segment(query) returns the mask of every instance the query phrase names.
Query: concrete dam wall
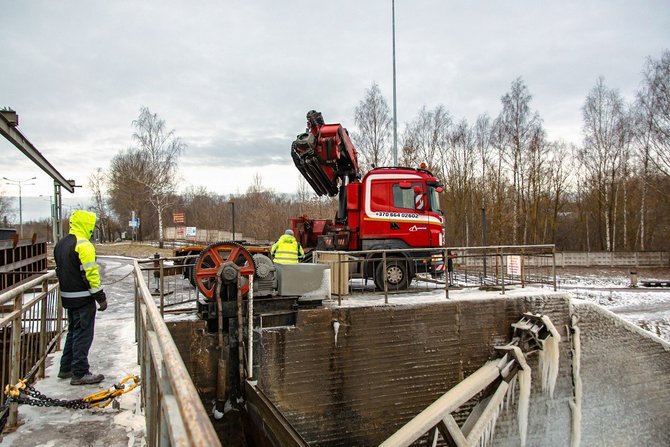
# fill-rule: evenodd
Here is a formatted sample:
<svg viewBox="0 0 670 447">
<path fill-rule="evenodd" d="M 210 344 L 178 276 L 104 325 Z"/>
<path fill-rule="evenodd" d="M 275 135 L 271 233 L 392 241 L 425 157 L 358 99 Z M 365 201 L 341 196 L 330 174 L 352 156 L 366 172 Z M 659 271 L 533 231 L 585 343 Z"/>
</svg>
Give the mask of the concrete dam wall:
<svg viewBox="0 0 670 447">
<path fill-rule="evenodd" d="M 489 360 L 498 356 L 492 347 L 508 343 L 512 332 L 511 325 L 525 312 L 548 315 L 561 335 L 559 373 L 553 399 L 541 390 L 538 355 L 531 354 L 528 360 L 533 373 L 527 432 L 527 446 L 566 446 L 581 439 L 581 445 L 670 445 L 670 357 L 667 344 L 594 305 L 571 305 L 570 295 L 557 293 L 541 294 L 529 292 L 527 296 L 448 300 L 436 303 L 408 305 L 328 308 L 300 311 L 295 327 L 264 329 L 261 333 L 258 385 L 306 441 L 313 446 L 376 446 L 438 398 Z M 515 403 L 498 417 L 493 446 L 519 446 L 520 442 Z M 575 401 L 573 366 L 574 354 L 572 327 L 573 315 L 577 324 L 582 392 L 573 412 L 570 404 Z M 456 422 L 462 422 L 476 402 L 475 398 L 455 414 Z"/>
</svg>

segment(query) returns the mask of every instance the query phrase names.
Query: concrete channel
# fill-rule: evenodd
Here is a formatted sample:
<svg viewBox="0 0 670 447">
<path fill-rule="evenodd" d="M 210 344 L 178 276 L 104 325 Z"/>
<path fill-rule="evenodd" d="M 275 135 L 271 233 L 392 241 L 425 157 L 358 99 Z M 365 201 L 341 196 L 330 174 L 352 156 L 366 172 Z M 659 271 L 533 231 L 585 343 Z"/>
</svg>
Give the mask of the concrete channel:
<svg viewBox="0 0 670 447">
<path fill-rule="evenodd" d="M 328 446 L 377 446 L 437 399 L 499 354 L 492 347 L 507 343 L 512 333 L 511 326 L 526 312 L 548 316 L 561 336 L 559 370 L 552 399 L 543 389 L 537 353 L 528 357 L 532 380 L 527 428 L 526 446 L 555 446 L 670 445 L 670 344 L 595 305 L 572 299 L 569 293 L 518 288 L 502 296 L 496 292 L 480 293 L 449 299 L 435 297 L 424 300 L 409 299 L 405 305 L 400 297 L 388 305 L 373 305 L 351 298 L 339 306 L 327 301 L 322 308 L 298 310 L 294 325 L 255 328 L 254 378 L 247 388 L 257 390 L 253 399 L 248 397 L 244 411 L 230 411 L 214 424 L 224 445 L 295 445 Z M 171 318 L 168 326 L 206 408 L 211 408 L 216 399 L 218 350 L 217 335 L 208 333 L 204 321 Z M 502 408 L 489 446 L 520 446 L 521 442 L 516 400 Z M 452 415 L 461 424 L 481 397 L 477 395 Z M 280 420 L 284 426 L 272 425 L 270 419 Z M 293 432 L 297 440 L 285 440 Z M 269 418 L 268 411 L 279 414 Z M 426 435 L 419 444 L 428 443 Z"/>
</svg>

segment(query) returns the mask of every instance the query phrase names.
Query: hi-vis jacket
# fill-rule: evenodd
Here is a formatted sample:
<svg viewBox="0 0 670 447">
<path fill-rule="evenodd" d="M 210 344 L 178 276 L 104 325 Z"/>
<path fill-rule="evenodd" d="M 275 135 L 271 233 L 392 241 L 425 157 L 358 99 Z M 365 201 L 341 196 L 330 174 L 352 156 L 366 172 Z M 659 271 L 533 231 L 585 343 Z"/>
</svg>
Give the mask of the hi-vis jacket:
<svg viewBox="0 0 670 447">
<path fill-rule="evenodd" d="M 75 308 L 80 307 L 92 301 L 91 294 L 102 290 L 95 249 L 90 241 L 95 225 L 96 217 L 94 213 L 76 209 L 70 217 L 70 228 L 69 235 L 60 240 L 54 248 L 54 257 L 57 265 L 56 272 L 60 285 L 63 308 Z"/>
<path fill-rule="evenodd" d="M 271 248 L 271 253 L 273 257 L 273 262 L 281 264 L 297 264 L 300 258 L 304 257 L 304 251 L 293 235 L 283 234 Z"/>
</svg>

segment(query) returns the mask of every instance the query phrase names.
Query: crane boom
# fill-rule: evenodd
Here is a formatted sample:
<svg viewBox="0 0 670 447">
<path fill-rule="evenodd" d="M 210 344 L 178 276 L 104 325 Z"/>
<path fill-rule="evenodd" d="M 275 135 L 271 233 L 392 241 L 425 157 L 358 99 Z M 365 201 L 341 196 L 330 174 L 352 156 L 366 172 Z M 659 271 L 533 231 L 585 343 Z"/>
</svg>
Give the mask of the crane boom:
<svg viewBox="0 0 670 447">
<path fill-rule="evenodd" d="M 350 139 L 347 130 L 340 124 L 325 124 L 321 113 L 311 109 L 307 114 L 307 128 L 305 132 L 298 135 L 291 148 L 291 155 L 297 168 L 319 196 L 327 195 L 334 196 L 340 192 L 340 187 L 351 181 L 360 180 L 360 175 L 356 149 Z"/>
</svg>

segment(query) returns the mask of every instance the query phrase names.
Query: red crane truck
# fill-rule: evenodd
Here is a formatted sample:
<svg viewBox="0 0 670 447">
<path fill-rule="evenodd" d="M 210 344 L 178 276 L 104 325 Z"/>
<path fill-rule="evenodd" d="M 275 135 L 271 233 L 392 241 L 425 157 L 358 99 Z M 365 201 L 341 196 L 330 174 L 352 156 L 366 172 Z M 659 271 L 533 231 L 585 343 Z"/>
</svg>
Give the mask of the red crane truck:
<svg viewBox="0 0 670 447">
<path fill-rule="evenodd" d="M 326 124 L 321 114 L 313 110 L 307 113 L 307 129 L 292 143 L 291 154 L 297 168 L 318 195 L 338 196 L 338 210 L 334 220 L 310 218 L 303 216 L 291 220 L 292 228 L 299 241 L 305 249 L 358 251 L 365 250 L 388 250 L 385 273 L 382 262 L 369 260 L 382 258 L 380 253 L 371 253 L 361 258 L 367 261 L 356 265 L 365 278 L 373 278 L 376 286 L 383 290 L 384 276 L 389 288 L 406 289 L 417 273 L 430 273 L 435 277 L 444 273 L 444 261 L 441 249 L 444 245 L 444 218 L 440 207 L 438 194 L 443 190 L 439 180 L 427 170 L 401 167 L 375 167 L 364 175 L 360 173 L 356 150 L 349 137 L 347 130 L 340 124 Z M 414 248 L 426 248 L 426 251 L 401 251 Z"/>
</svg>

